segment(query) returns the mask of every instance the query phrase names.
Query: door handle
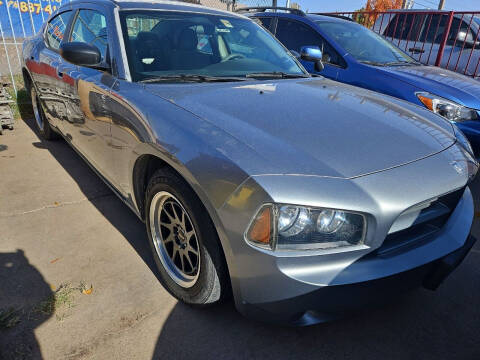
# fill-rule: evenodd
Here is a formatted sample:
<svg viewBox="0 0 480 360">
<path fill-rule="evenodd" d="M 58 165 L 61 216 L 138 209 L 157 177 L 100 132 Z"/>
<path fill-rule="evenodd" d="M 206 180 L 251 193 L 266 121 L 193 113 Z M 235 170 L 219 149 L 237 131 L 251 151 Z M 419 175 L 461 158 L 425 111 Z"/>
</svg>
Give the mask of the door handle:
<svg viewBox="0 0 480 360">
<path fill-rule="evenodd" d="M 62 72 L 58 70 L 57 71 L 58 77 L 63 78 L 63 74 L 64 76 L 63 72 Z"/>
<path fill-rule="evenodd" d="M 421 54 L 425 53 L 425 50 L 418 48 L 411 48 L 408 50 L 412 53 Z"/>
</svg>

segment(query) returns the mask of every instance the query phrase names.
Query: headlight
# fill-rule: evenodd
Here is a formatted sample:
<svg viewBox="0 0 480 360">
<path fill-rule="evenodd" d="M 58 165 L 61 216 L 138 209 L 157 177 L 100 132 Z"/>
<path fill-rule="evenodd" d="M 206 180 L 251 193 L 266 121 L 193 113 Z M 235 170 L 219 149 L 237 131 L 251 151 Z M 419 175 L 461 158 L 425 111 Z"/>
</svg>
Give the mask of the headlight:
<svg viewBox="0 0 480 360">
<path fill-rule="evenodd" d="M 256 246 L 272 250 L 312 250 L 338 248 L 359 245 L 365 241 L 366 225 L 365 215 L 341 210 L 305 207 L 301 206 L 272 204 L 263 206 L 255 217 L 246 233 L 246 240 Z"/>
<path fill-rule="evenodd" d="M 460 129 L 454 124 L 452 124 L 456 138 L 458 142 L 470 155 L 474 156 L 474 153 L 470 143 L 466 137 Z"/>
<path fill-rule="evenodd" d="M 472 120 L 478 120 L 479 118 L 477 111 L 466 107 L 456 103 L 434 95 L 424 92 L 419 92 L 415 94 L 425 107 L 437 114 L 438 114 L 450 121 L 456 121 L 456 122 Z"/>
</svg>

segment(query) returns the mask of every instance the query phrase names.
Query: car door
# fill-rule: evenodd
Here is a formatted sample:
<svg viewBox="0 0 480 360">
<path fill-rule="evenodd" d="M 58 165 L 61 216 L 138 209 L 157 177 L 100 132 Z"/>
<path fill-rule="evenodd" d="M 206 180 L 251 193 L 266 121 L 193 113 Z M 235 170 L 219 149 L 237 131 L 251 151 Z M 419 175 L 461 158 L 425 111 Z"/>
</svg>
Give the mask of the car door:
<svg viewBox="0 0 480 360">
<path fill-rule="evenodd" d="M 68 63 L 63 61 L 60 71 L 65 67 L 65 75 L 74 80 L 72 98 L 69 104 L 70 115 L 65 125 L 66 136 L 72 144 L 96 169 L 103 176 L 113 185 L 115 185 L 113 171 L 111 146 L 111 115 L 106 105 L 111 94 L 110 90 L 116 79 L 109 71 L 79 66 L 72 70 L 68 68 Z M 109 24 L 113 24 L 113 19 L 109 18 L 109 12 L 100 5 L 88 4 L 78 8 L 74 19 L 72 23 L 69 41 L 74 42 L 84 42 L 95 46 L 99 49 L 102 56 L 102 63 L 107 65 L 112 64 L 109 49 L 109 38 L 113 36 Z"/>
<path fill-rule="evenodd" d="M 44 29 L 42 49 L 39 52 L 38 59 L 30 58 L 27 62 L 27 66 L 37 87 L 39 97 L 46 116 L 50 124 L 63 132 L 63 123 L 68 116 L 66 103 L 69 101 L 68 95 L 66 96 L 69 84 L 65 82 L 59 72 L 59 67 L 62 61 L 59 51 L 60 45 L 67 33 L 70 21 L 73 15 L 73 11 L 67 10 L 53 17 L 46 25 Z"/>
<path fill-rule="evenodd" d="M 320 74 L 326 77 L 335 80 L 337 79 L 339 70 L 344 64 L 343 58 L 334 50 L 332 46 L 325 41 L 317 31 L 310 26 L 295 20 L 284 18 L 278 18 L 275 35 L 284 45 L 287 49 L 300 53 L 302 46 L 318 46 L 323 52 L 323 57 L 324 69 Z M 300 60 L 302 64 L 309 73 L 317 73 L 313 62 L 311 62 Z"/>
</svg>

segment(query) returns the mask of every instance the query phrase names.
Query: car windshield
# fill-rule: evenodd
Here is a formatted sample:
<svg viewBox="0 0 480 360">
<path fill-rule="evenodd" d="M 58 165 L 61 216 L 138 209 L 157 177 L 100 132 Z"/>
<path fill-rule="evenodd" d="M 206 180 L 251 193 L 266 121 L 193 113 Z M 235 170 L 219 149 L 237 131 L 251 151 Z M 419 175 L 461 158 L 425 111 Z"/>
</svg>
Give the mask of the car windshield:
<svg viewBox="0 0 480 360">
<path fill-rule="evenodd" d="M 308 75 L 294 57 L 289 54 L 273 36 L 251 20 L 229 15 L 215 15 L 178 12 L 174 13 L 151 10 L 134 11 L 121 11 L 121 18 L 129 67 L 133 81 L 197 81 L 214 81 L 243 80 L 260 74 L 263 79 L 269 74 L 274 78 L 304 77 Z"/>
<path fill-rule="evenodd" d="M 341 47 L 358 61 L 374 65 L 389 65 L 411 63 L 415 65 L 416 61 L 379 35 L 363 26 L 352 22 L 330 22 L 318 21 L 317 24 L 325 34 L 338 43 Z"/>
</svg>

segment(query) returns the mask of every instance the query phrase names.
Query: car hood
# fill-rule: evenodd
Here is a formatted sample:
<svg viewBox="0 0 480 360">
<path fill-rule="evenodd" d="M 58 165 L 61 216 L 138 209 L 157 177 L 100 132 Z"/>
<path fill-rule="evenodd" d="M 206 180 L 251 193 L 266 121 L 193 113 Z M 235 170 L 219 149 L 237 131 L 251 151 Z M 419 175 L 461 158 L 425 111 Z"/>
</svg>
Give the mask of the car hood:
<svg viewBox="0 0 480 360">
<path fill-rule="evenodd" d="M 233 83 L 146 85 L 147 90 L 195 115 L 246 145 L 252 155 L 245 156 L 240 160 L 232 158 L 251 174 L 295 174 L 350 178 L 391 168 L 424 158 L 442 151 L 455 142 L 452 126 L 445 120 L 418 106 L 380 94 L 321 78 L 272 81 L 249 81 Z M 215 133 L 210 140 L 218 150 L 225 152 L 215 141 Z"/>
<path fill-rule="evenodd" d="M 406 82 L 415 87 L 436 95 L 446 98 L 474 109 L 480 109 L 480 82 L 472 78 L 452 71 L 437 67 L 431 66 L 419 65 L 417 66 L 398 66 L 382 68 L 376 68 L 392 77 L 399 80 Z"/>
</svg>

